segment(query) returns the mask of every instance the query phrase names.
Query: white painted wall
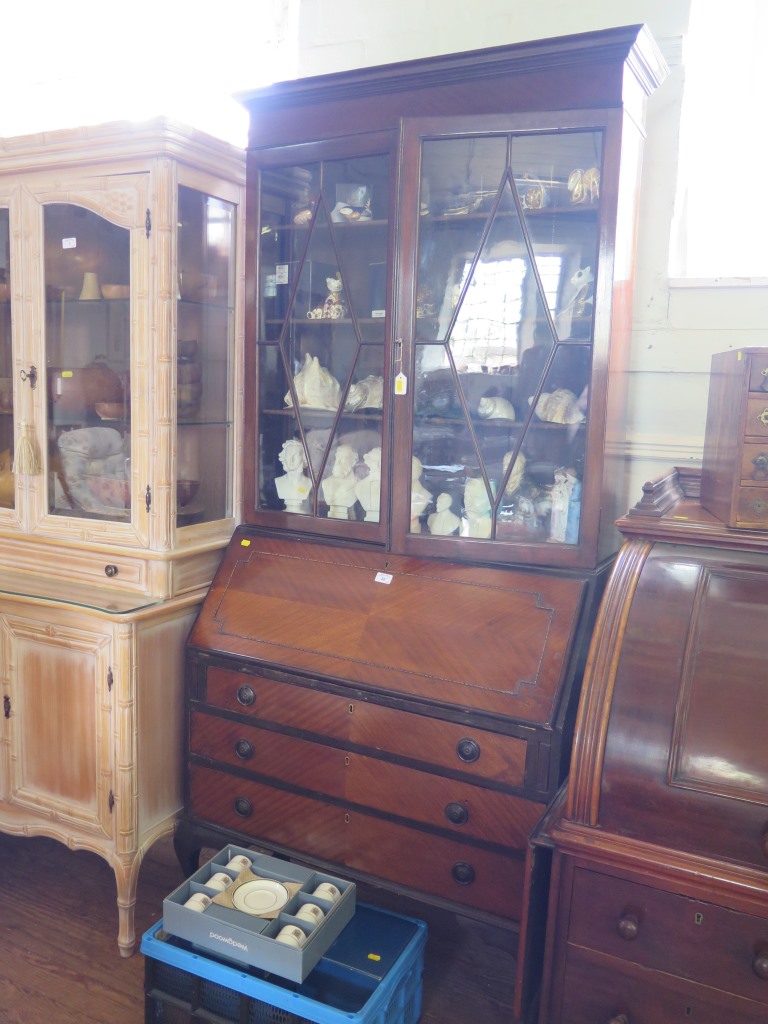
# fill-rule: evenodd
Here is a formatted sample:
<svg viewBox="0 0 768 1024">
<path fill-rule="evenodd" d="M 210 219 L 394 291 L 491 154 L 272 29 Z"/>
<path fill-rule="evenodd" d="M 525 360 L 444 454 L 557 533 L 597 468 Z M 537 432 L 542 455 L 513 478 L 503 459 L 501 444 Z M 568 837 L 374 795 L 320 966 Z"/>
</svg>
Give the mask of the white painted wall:
<svg viewBox="0 0 768 1024">
<path fill-rule="evenodd" d="M 379 5 L 367 0 L 299 0 L 298 76 L 320 74 L 526 40 L 632 24 L 647 23 L 670 64 L 671 74 L 649 103 L 641 201 L 628 410 L 628 438 L 625 450 L 611 453 L 625 460 L 629 504 L 640 498 L 642 483 L 673 465 L 698 464 L 701 458 L 708 389 L 709 361 L 714 352 L 747 345 L 768 344 L 768 295 L 765 288 L 670 288 L 667 274 L 670 228 L 674 204 L 682 85 L 682 39 L 687 28 L 690 0 L 506 0 L 387 0 Z"/>
</svg>

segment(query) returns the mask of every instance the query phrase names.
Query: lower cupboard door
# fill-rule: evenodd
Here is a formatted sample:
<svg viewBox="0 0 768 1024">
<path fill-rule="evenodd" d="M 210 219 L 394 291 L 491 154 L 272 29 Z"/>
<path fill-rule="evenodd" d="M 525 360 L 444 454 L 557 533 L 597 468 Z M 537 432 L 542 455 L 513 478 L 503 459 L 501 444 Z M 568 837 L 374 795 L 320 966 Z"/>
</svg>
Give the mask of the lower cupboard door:
<svg viewBox="0 0 768 1024">
<path fill-rule="evenodd" d="M 482 911 L 519 921 L 522 909 L 524 857 L 511 856 L 462 843 L 363 814 L 350 812 L 347 816 L 348 844 L 346 863 L 353 868 Z"/>
<path fill-rule="evenodd" d="M 609 1024 L 613 1021 L 625 1021 L 629 1024 L 764 1024 L 768 1019 L 768 1009 L 766 1005 L 667 974 L 632 967 L 612 958 L 606 958 L 604 963 L 595 963 L 592 956 L 582 954 L 569 948 L 562 1003 L 559 1009 L 554 1004 L 545 1024 Z"/>
</svg>

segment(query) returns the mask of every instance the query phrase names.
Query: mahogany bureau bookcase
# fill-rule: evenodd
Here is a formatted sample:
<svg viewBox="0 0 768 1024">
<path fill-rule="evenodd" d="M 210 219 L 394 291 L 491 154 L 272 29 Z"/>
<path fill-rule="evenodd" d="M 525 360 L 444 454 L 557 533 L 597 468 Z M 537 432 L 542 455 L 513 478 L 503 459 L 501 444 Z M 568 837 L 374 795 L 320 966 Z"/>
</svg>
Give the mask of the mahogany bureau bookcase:
<svg viewBox="0 0 768 1024">
<path fill-rule="evenodd" d="M 578 686 L 597 603 L 619 541 L 612 521 L 627 504 L 613 459 L 621 449 L 639 171 L 646 102 L 667 71 L 646 29 L 636 26 L 283 83 L 247 96 L 251 125 L 246 174 L 246 288 L 244 514 L 187 645 L 187 792 L 176 848 L 190 867 L 202 846 L 232 836 L 509 926 L 521 924 L 527 838 L 567 770 Z"/>
</svg>

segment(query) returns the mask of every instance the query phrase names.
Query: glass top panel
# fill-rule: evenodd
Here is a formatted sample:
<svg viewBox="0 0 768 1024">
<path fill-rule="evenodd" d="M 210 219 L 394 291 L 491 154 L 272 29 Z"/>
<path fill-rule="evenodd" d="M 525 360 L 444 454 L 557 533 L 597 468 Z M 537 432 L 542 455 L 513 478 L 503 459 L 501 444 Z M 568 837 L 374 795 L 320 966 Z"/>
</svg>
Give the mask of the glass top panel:
<svg viewBox="0 0 768 1024">
<path fill-rule="evenodd" d="M 262 174 L 260 254 L 262 317 L 259 327 L 260 439 L 257 507 L 316 518 L 375 523 L 380 521 L 383 384 L 386 334 L 389 156 L 377 154 L 271 169 Z"/>
<path fill-rule="evenodd" d="M 12 354 L 12 317 L 10 283 L 11 279 L 9 209 L 0 207 L 0 508 L 13 508 L 15 501 L 15 489 L 13 472 L 14 438 Z"/>
<path fill-rule="evenodd" d="M 411 531 L 521 542 L 578 543 L 592 349 L 594 279 L 597 257 L 602 133 L 586 131 L 429 139 L 423 141 L 415 319 L 414 476 L 411 485 Z"/>
<path fill-rule="evenodd" d="M 46 364 L 49 510 L 52 514 L 104 519 L 129 520 L 131 513 L 130 447 L 130 235 L 128 229 L 113 224 L 90 210 L 67 204 L 50 204 L 44 210 L 45 295 L 46 301 Z"/>
<path fill-rule="evenodd" d="M 236 205 L 187 187 L 179 187 L 178 231 L 177 386 L 176 517 L 179 526 L 231 517 L 232 501 L 234 404 L 233 385 L 235 285 Z"/>
</svg>

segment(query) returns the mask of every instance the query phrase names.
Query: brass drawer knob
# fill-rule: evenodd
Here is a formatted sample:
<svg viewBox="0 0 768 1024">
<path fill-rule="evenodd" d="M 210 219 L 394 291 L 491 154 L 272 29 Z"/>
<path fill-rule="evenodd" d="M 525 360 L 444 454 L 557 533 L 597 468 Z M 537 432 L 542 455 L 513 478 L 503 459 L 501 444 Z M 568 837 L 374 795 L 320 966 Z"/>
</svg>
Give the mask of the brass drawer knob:
<svg viewBox="0 0 768 1024">
<path fill-rule="evenodd" d="M 757 417 L 760 423 L 764 426 L 768 426 L 768 407 L 766 407 Z"/>
<path fill-rule="evenodd" d="M 640 928 L 640 922 L 636 915 L 629 913 L 625 913 L 619 919 L 617 923 L 617 928 L 620 936 L 627 941 L 632 941 L 638 937 Z"/>
</svg>

